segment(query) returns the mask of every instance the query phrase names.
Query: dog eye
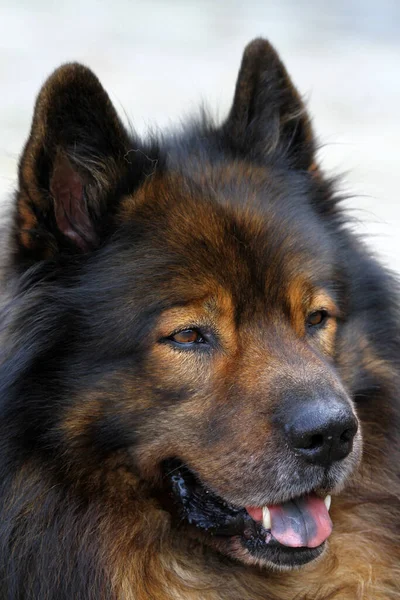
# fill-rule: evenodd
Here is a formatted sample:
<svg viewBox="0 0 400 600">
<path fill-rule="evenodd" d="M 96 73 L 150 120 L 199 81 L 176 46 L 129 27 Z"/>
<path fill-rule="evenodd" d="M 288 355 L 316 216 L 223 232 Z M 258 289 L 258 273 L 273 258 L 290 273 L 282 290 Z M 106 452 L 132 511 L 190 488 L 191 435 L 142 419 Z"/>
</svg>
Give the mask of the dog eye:
<svg viewBox="0 0 400 600">
<path fill-rule="evenodd" d="M 314 327 L 322 325 L 324 323 L 328 316 L 328 312 L 325 310 L 320 310 L 312 313 L 308 316 L 306 322 L 309 327 Z"/>
<path fill-rule="evenodd" d="M 204 343 L 205 339 L 198 330 L 194 329 L 188 329 L 176 333 L 170 337 L 171 340 L 179 344 L 189 344 Z"/>
</svg>

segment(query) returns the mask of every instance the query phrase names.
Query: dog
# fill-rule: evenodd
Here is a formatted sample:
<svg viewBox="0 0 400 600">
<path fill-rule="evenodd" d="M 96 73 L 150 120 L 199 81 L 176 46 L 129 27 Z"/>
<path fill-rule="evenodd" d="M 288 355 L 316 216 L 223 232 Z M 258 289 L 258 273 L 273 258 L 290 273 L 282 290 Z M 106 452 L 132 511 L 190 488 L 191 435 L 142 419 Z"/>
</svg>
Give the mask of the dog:
<svg viewBox="0 0 400 600">
<path fill-rule="evenodd" d="M 1 450 L 0 597 L 5 600 L 393 600 L 400 596 L 400 403 L 400 334 L 397 283 L 353 233 L 333 181 L 325 175 L 318 162 L 310 117 L 280 58 L 268 41 L 256 38 L 244 51 L 231 110 L 221 125 L 203 114 L 176 133 L 154 135 L 145 142 L 124 127 L 101 84 L 89 68 L 73 63 L 59 67 L 47 80 L 37 98 L 31 131 L 21 157 L 12 214 L 6 224 L 1 313 Z"/>
</svg>

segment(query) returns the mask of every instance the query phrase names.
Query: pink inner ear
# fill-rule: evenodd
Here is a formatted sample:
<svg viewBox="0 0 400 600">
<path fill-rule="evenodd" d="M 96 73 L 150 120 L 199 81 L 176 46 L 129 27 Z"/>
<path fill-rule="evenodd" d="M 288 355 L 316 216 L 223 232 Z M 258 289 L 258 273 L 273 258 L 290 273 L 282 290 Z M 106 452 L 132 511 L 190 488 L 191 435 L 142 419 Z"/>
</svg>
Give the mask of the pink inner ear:
<svg viewBox="0 0 400 600">
<path fill-rule="evenodd" d="M 64 235 L 69 238 L 83 251 L 87 251 L 97 244 L 97 236 L 89 216 L 87 204 L 84 195 L 84 190 L 82 180 L 80 176 L 75 170 L 66 156 L 58 154 L 55 163 L 50 185 L 50 191 L 54 200 L 54 209 L 57 226 Z"/>
</svg>

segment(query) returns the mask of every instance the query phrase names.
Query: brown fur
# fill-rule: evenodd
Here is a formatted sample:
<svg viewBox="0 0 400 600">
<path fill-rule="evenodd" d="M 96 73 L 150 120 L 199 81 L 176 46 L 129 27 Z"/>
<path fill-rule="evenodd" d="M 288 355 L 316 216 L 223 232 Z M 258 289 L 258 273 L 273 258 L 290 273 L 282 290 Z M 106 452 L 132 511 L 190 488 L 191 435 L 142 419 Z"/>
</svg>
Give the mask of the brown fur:
<svg viewBox="0 0 400 600">
<path fill-rule="evenodd" d="M 4 403 L 1 461 L 0 594 L 3 599 L 206 600 L 394 600 L 400 597 L 400 511 L 398 405 L 400 339 L 394 325 L 397 308 L 395 285 L 344 227 L 331 187 L 315 161 L 311 124 L 300 97 L 274 50 L 263 40 L 255 40 L 245 52 L 231 112 L 222 127 L 207 126 L 198 142 L 171 142 L 165 157 L 157 145 L 145 147 L 125 132 L 107 96 L 92 73 L 78 65 L 63 66 L 47 81 L 38 99 L 31 134 L 22 157 L 14 223 L 10 236 L 10 278 L 16 290 L 4 313 L 2 374 Z M 310 477 L 311 470 L 293 457 L 277 421 L 297 398 L 313 396 L 343 397 L 361 422 L 351 454 L 337 464 L 331 512 L 334 530 L 321 557 L 296 570 L 271 569 L 243 546 L 238 536 L 214 536 L 175 517 L 163 462 L 178 456 L 211 491 L 236 506 L 271 504 L 292 497 L 292 480 Z M 195 328 L 215 335 L 208 351 L 179 348 L 172 343 L 175 332 Z M 327 324 L 310 332 L 306 317 L 322 309 L 328 312 Z"/>
</svg>

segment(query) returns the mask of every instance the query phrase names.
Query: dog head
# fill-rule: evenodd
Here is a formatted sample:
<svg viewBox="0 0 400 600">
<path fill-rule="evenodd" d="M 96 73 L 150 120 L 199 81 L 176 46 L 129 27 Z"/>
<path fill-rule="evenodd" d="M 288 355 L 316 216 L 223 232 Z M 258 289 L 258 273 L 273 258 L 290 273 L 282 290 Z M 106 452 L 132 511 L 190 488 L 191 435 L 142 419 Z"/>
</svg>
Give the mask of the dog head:
<svg viewBox="0 0 400 600">
<path fill-rule="evenodd" d="M 25 433 L 20 452 L 45 454 L 50 464 L 57 464 L 57 476 L 72 485 L 93 485 L 93 473 L 107 468 L 108 457 L 115 455 L 138 479 L 140 489 L 156 497 L 182 535 L 195 537 L 229 556 L 247 563 L 289 567 L 303 564 L 321 555 L 332 528 L 328 513 L 329 495 L 341 489 L 361 458 L 361 434 L 350 391 L 338 368 L 341 333 L 351 311 L 350 274 L 343 248 L 346 242 L 331 189 L 315 162 L 315 144 L 308 115 L 279 58 L 267 41 L 255 40 L 245 51 L 230 115 L 221 127 L 205 122 L 192 124 L 183 135 L 145 144 L 125 131 L 100 83 L 89 70 L 79 65 L 65 65 L 49 78 L 38 97 L 32 129 L 20 163 L 19 186 L 13 232 L 13 268 L 20 273 L 18 328 L 22 351 L 18 385 L 19 405 L 18 419 Z"/>
</svg>

